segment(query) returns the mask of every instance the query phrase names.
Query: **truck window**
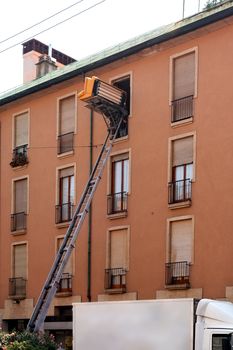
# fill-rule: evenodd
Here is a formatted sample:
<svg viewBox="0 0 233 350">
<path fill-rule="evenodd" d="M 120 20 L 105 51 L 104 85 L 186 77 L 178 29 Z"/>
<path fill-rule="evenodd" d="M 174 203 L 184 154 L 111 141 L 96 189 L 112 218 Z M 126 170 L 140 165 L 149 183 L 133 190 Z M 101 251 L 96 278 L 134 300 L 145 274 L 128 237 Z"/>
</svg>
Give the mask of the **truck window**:
<svg viewBox="0 0 233 350">
<path fill-rule="evenodd" d="M 212 337 L 212 350 L 231 350 L 230 339 L 229 335 L 227 334 L 214 334 Z"/>
</svg>

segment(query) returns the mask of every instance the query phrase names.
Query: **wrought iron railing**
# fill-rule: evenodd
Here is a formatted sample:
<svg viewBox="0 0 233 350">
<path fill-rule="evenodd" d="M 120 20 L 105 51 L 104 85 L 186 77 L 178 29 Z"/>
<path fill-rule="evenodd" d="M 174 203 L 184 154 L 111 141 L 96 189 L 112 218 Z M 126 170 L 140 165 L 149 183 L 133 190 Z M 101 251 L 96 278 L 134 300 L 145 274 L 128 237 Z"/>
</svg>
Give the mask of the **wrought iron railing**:
<svg viewBox="0 0 233 350">
<path fill-rule="evenodd" d="M 27 219 L 27 214 L 24 212 L 21 212 L 17 213 L 11 214 L 11 232 L 22 230 L 26 230 L 26 226 L 27 222 L 26 217 Z"/>
<path fill-rule="evenodd" d="M 23 166 L 24 165 L 28 163 L 27 149 L 28 145 L 27 144 L 16 147 L 13 151 L 13 154 L 11 164 L 10 162 L 11 167 Z"/>
<path fill-rule="evenodd" d="M 183 180 L 173 181 L 168 184 L 168 203 L 171 204 L 186 201 L 191 200 L 192 194 L 192 183 L 191 179 L 185 179 Z"/>
<path fill-rule="evenodd" d="M 68 132 L 70 133 L 63 134 L 58 136 L 58 147 L 57 152 L 58 154 L 62 154 L 68 152 L 70 152 L 74 150 L 74 132 Z"/>
<path fill-rule="evenodd" d="M 128 134 L 128 116 L 126 119 L 122 121 L 121 125 L 116 136 L 116 139 L 127 136 Z"/>
<path fill-rule="evenodd" d="M 55 211 L 55 220 L 56 224 L 66 222 L 71 220 L 73 215 L 74 207 L 74 206 L 70 201 L 69 203 L 65 203 L 57 205 L 56 204 Z"/>
<path fill-rule="evenodd" d="M 121 192 L 117 193 L 111 194 L 107 196 L 107 214 L 109 215 L 118 213 L 123 212 L 127 212 L 128 206 L 128 193 L 126 192 Z"/>
<path fill-rule="evenodd" d="M 192 95 L 172 101 L 171 116 L 171 122 L 175 122 L 183 120 L 189 118 L 193 116 L 193 95 Z"/>
<path fill-rule="evenodd" d="M 26 279 L 22 277 L 18 277 L 16 278 L 10 278 L 9 281 L 9 297 L 12 298 L 22 299 L 26 298 Z"/>
<path fill-rule="evenodd" d="M 123 293 L 126 289 L 126 272 L 127 272 L 125 268 L 111 268 L 105 270 L 105 288 L 106 290 L 111 289 L 121 289 L 121 290 Z"/>
<path fill-rule="evenodd" d="M 59 286 L 57 290 L 57 293 L 72 293 L 72 275 L 69 273 L 63 273 L 61 279 L 59 283 Z"/>
<path fill-rule="evenodd" d="M 165 283 L 167 286 L 172 285 L 178 285 L 182 284 L 187 286 L 188 287 L 190 283 L 189 279 L 190 277 L 190 265 L 191 264 L 186 261 L 183 261 L 179 262 L 174 262 L 166 263 L 165 266 Z"/>
</svg>

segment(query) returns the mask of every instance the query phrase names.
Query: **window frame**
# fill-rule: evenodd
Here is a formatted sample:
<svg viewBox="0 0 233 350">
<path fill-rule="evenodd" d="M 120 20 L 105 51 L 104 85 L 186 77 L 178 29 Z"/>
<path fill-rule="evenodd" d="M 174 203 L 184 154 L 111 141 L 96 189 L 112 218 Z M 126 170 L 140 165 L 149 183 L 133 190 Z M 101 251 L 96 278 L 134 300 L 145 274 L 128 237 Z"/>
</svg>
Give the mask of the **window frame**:
<svg viewBox="0 0 233 350">
<path fill-rule="evenodd" d="M 26 247 L 26 264 L 25 279 L 28 280 L 28 241 L 22 241 L 18 242 L 15 242 L 11 244 L 11 272 L 10 274 L 11 278 L 15 278 L 14 273 L 14 246 L 23 245 L 27 246 Z"/>
<path fill-rule="evenodd" d="M 16 130 L 15 125 L 15 119 L 16 117 L 27 113 L 28 117 L 28 135 L 27 140 L 28 138 L 27 146 L 27 150 L 30 146 L 30 108 L 29 108 L 22 110 L 16 113 L 12 114 L 12 153 L 16 147 L 15 142 L 15 134 Z"/>
<path fill-rule="evenodd" d="M 129 271 L 130 253 L 130 225 L 123 225 L 121 226 L 116 226 L 112 227 L 107 230 L 106 239 L 106 258 L 105 267 L 106 269 L 110 269 L 111 267 L 111 259 L 110 255 L 111 251 L 111 232 L 115 231 L 126 230 L 127 232 L 127 243 L 126 250 L 127 248 L 126 255 L 126 264 L 125 268 L 127 272 Z"/>
<path fill-rule="evenodd" d="M 26 176 L 23 176 L 15 178 L 12 179 L 11 194 L 11 214 L 16 214 L 15 211 L 15 182 L 26 179 L 27 181 L 27 209 L 25 213 L 26 214 L 28 215 L 29 213 L 29 175 L 24 175 Z"/>
</svg>

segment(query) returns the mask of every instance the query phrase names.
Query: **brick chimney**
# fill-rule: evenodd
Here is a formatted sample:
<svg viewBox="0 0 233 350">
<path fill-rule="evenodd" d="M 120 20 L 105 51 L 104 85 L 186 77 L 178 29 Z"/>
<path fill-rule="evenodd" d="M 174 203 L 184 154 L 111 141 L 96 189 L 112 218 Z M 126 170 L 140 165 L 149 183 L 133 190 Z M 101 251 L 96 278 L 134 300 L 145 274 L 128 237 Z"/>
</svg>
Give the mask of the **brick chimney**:
<svg viewBox="0 0 233 350">
<path fill-rule="evenodd" d="M 66 55 L 59 51 L 52 49 L 52 57 L 48 56 L 49 46 L 35 39 L 31 39 L 23 44 L 23 82 L 25 83 L 34 79 L 38 78 L 47 73 L 53 70 L 64 66 L 76 61 L 76 60 Z M 52 60 L 53 57 L 56 60 Z"/>
</svg>

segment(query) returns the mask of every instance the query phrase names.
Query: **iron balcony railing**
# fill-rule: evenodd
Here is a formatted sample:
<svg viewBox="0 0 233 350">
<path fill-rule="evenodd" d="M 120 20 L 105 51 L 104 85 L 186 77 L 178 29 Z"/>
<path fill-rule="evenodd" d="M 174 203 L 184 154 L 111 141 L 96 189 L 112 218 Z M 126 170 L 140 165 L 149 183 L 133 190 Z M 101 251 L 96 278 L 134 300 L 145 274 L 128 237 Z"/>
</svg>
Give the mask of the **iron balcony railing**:
<svg viewBox="0 0 233 350">
<path fill-rule="evenodd" d="M 18 277 L 16 278 L 10 278 L 9 281 L 9 297 L 11 298 L 22 299 L 26 298 L 26 279 L 22 277 Z"/>
<path fill-rule="evenodd" d="M 70 133 L 63 134 L 58 136 L 58 146 L 57 153 L 60 154 L 61 154 L 75 150 L 74 149 L 74 132 L 68 132 Z"/>
<path fill-rule="evenodd" d="M 168 203 L 171 204 L 191 200 L 192 194 L 192 183 L 191 179 L 185 179 L 183 180 L 173 181 L 168 184 Z"/>
<path fill-rule="evenodd" d="M 121 192 L 117 193 L 111 194 L 107 196 L 107 214 L 109 215 L 123 212 L 127 212 L 128 206 L 128 193 L 126 192 Z"/>
<path fill-rule="evenodd" d="M 56 224 L 62 223 L 64 222 L 71 221 L 73 214 L 74 209 L 74 205 L 70 202 L 69 203 L 65 203 L 57 205 L 56 204 L 55 211 L 55 220 Z"/>
<path fill-rule="evenodd" d="M 72 275 L 69 273 L 63 273 L 61 279 L 59 283 L 59 286 L 57 290 L 57 293 L 72 293 Z"/>
<path fill-rule="evenodd" d="M 188 118 L 193 117 L 193 95 L 192 95 L 172 101 L 171 114 L 171 122 L 175 122 L 183 120 Z"/>
<path fill-rule="evenodd" d="M 166 263 L 165 266 L 165 283 L 167 286 L 172 285 L 186 285 L 186 287 L 189 287 L 190 283 L 189 279 L 190 277 L 190 265 L 191 264 L 186 261 L 183 261 L 179 262 L 174 262 Z"/>
<path fill-rule="evenodd" d="M 24 212 L 21 212 L 17 213 L 11 214 L 11 232 L 22 230 L 26 230 L 26 226 L 27 222 L 26 217 L 27 219 L 27 214 Z"/>
<path fill-rule="evenodd" d="M 106 290 L 111 289 L 121 289 L 122 292 L 126 291 L 126 272 L 127 272 L 125 268 L 111 268 L 105 270 L 105 288 Z"/>
<path fill-rule="evenodd" d="M 28 164 L 27 148 L 28 146 L 27 144 L 16 147 L 13 151 L 13 154 L 11 164 L 10 162 L 11 167 L 24 166 L 22 165 Z"/>
<path fill-rule="evenodd" d="M 128 118 L 126 118 L 126 119 L 122 121 L 121 125 L 116 136 L 116 139 L 124 137 L 128 135 Z"/>
</svg>

